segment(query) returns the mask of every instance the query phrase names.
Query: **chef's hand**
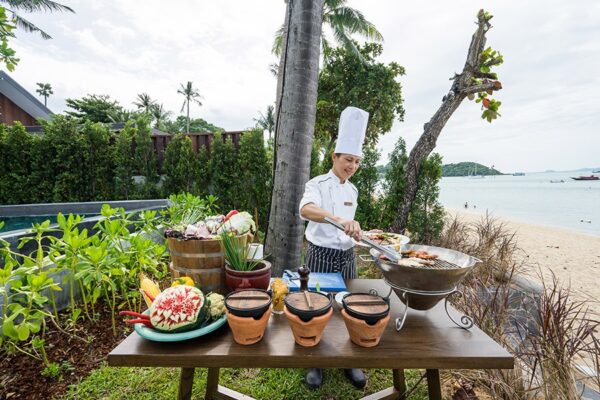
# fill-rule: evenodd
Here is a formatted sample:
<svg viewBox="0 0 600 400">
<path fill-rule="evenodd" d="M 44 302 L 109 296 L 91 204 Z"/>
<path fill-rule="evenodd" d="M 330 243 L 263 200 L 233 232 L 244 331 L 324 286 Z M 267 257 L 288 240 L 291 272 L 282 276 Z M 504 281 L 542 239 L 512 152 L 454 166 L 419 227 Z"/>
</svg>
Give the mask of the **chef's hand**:
<svg viewBox="0 0 600 400">
<path fill-rule="evenodd" d="M 353 220 L 351 220 L 339 219 L 338 222 L 343 225 L 345 229 L 344 230 L 347 235 L 353 238 L 357 241 L 360 241 L 362 235 L 362 231 L 361 230 L 360 225 L 357 221 Z"/>
</svg>

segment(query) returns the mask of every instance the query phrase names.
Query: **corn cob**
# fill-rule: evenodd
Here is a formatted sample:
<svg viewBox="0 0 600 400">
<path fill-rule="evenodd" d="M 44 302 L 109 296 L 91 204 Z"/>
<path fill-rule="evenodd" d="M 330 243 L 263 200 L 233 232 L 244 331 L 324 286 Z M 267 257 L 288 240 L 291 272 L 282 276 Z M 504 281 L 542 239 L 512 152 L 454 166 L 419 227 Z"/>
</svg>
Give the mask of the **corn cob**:
<svg viewBox="0 0 600 400">
<path fill-rule="evenodd" d="M 154 281 L 150 279 L 141 272 L 139 276 L 140 282 L 140 290 L 147 305 L 149 307 L 151 306 L 154 299 L 161 292 L 159 287 Z"/>
</svg>

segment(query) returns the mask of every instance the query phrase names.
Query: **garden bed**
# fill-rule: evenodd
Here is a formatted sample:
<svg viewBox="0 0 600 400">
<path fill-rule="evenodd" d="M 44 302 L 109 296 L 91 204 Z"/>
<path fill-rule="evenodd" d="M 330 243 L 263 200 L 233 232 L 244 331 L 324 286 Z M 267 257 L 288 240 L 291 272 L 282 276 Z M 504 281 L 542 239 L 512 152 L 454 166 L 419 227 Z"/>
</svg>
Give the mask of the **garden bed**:
<svg viewBox="0 0 600 400">
<path fill-rule="evenodd" d="M 117 335 L 113 337 L 111 321 L 111 309 L 103 304 L 98 309 L 98 319 L 93 322 L 86 319 L 81 319 L 77 327 L 77 336 L 61 333 L 51 325 L 44 336 L 47 356 L 52 366 L 46 368 L 43 362 L 18 352 L 9 355 L 0 362 L 0 399 L 48 399 L 60 397 L 65 393 L 69 385 L 74 384 L 84 377 L 106 360 L 106 355 L 131 332 L 131 328 L 127 327 L 120 323 L 117 324 Z M 68 311 L 60 314 L 61 320 L 65 320 L 69 316 Z"/>
</svg>

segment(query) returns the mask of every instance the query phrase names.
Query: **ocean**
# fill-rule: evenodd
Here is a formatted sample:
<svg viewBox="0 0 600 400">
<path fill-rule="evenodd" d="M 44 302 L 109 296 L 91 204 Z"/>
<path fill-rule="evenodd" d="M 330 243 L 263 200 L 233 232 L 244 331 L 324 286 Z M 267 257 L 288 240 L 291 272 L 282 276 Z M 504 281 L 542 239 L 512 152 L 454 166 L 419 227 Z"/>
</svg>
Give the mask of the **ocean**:
<svg viewBox="0 0 600 400">
<path fill-rule="evenodd" d="M 484 213 L 487 209 L 493 216 L 534 224 L 563 228 L 593 235 L 600 236 L 600 181 L 574 181 L 570 177 L 587 176 L 592 174 L 591 170 L 572 172 L 559 172 L 527 173 L 523 176 L 504 175 L 500 176 L 487 176 L 481 179 L 475 179 L 467 177 L 443 177 L 440 183 L 440 202 L 446 207 L 460 209 L 464 209 L 465 202 L 468 203 L 468 211 Z"/>
</svg>

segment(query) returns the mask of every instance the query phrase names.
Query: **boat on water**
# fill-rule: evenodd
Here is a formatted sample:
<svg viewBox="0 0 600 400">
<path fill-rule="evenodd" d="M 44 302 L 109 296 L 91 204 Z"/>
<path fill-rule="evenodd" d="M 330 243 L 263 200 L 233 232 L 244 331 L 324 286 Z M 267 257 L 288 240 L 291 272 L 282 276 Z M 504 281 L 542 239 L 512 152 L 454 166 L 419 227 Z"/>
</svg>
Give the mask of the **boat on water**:
<svg viewBox="0 0 600 400">
<path fill-rule="evenodd" d="M 516 172 L 511 175 L 515 176 L 525 176 L 525 173 L 521 172 Z"/>
<path fill-rule="evenodd" d="M 561 179 L 559 180 L 550 180 L 550 183 L 564 183 L 565 181 Z"/>
<path fill-rule="evenodd" d="M 589 175 L 591 176 L 583 176 L 575 177 L 571 177 L 571 179 L 578 181 L 591 181 L 600 180 L 600 177 L 593 175 Z"/>
</svg>

